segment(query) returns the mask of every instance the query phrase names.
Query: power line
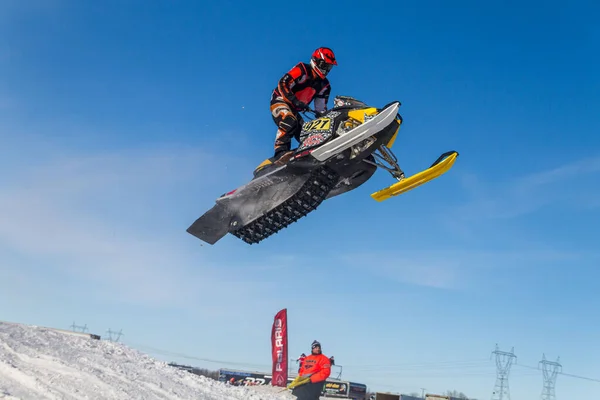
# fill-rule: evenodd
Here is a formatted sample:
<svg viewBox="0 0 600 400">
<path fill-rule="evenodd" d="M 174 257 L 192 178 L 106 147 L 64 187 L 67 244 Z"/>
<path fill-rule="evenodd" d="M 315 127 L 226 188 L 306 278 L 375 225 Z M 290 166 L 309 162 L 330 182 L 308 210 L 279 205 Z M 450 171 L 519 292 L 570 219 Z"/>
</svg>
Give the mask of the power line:
<svg viewBox="0 0 600 400">
<path fill-rule="evenodd" d="M 569 377 L 591 381 L 596 382 L 600 382 L 600 379 L 591 378 L 578 375 L 569 374 L 560 372 L 558 372 L 558 374 Z"/>
<path fill-rule="evenodd" d="M 389 373 L 407 371 L 432 371 L 463 370 L 491 368 L 488 360 L 487 362 L 471 363 L 462 363 L 464 364 L 456 363 L 451 364 L 437 363 L 433 363 L 429 365 L 412 365 L 408 364 L 405 366 L 399 366 L 395 365 L 389 366 L 367 367 L 355 367 L 351 365 L 346 365 L 346 368 L 359 372 L 373 372 L 378 371 L 382 373 Z"/>
<path fill-rule="evenodd" d="M 586 380 L 594 382 L 600 382 L 600 379 L 587 377 L 579 375 L 574 374 L 570 374 L 559 371 L 558 370 L 557 374 L 578 379 Z M 522 364 L 515 363 L 516 366 L 530 369 L 539 370 L 539 369 L 540 368 Z"/>
<path fill-rule="evenodd" d="M 149 346 L 143 345 L 131 344 L 141 349 L 145 349 L 149 352 L 166 356 L 184 358 L 199 361 L 211 363 L 215 363 L 223 365 L 231 365 L 241 367 L 245 367 L 263 369 L 270 369 L 272 365 L 268 364 L 257 364 L 219 360 L 204 358 L 183 353 L 174 352 Z"/>
<path fill-rule="evenodd" d="M 488 376 L 494 374 L 498 374 L 498 371 L 488 370 L 485 367 L 490 365 L 489 359 L 431 361 L 412 363 L 378 364 L 344 365 L 345 372 L 350 374 L 374 372 L 380 375 L 384 373 L 396 373 L 402 376 L 408 376 L 412 373 L 416 374 L 420 377 L 426 376 L 431 377 L 452 375 L 453 376 Z M 267 363 L 262 364 L 247 362 L 238 362 L 205 358 L 184 353 L 175 352 L 145 345 L 129 342 L 130 345 L 139 349 L 164 356 L 176 357 L 217 364 L 224 367 L 228 366 L 243 367 L 258 370 L 270 370 L 271 365 Z M 591 378 L 579 375 L 558 372 L 558 374 L 569 377 L 596 382 L 600 382 L 600 379 Z M 515 366 L 539 371 L 539 368 L 519 363 L 516 361 L 516 357 L 513 353 Z M 517 373 L 518 376 L 530 376 L 537 375 L 537 373 L 525 374 L 527 373 Z M 510 400 L 507 396 L 501 400 Z"/>
<path fill-rule="evenodd" d="M 385 364 L 360 364 L 361 367 L 380 367 L 384 368 L 397 367 L 411 367 L 420 366 L 427 367 L 433 365 L 441 365 L 445 364 L 454 365 L 468 363 L 466 364 L 479 363 L 485 363 L 489 362 L 489 359 L 475 359 L 471 360 L 463 360 L 431 361 L 427 361 L 411 363 Z M 349 366 L 356 366 L 354 365 L 346 365 Z"/>
</svg>

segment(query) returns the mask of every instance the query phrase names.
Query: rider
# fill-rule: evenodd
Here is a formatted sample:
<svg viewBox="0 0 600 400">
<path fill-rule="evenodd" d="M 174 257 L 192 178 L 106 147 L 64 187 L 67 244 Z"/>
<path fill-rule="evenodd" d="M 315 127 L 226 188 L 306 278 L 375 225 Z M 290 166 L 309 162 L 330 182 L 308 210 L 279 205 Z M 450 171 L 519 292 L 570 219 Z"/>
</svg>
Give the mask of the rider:
<svg viewBox="0 0 600 400">
<path fill-rule="evenodd" d="M 274 148 L 274 160 L 278 160 L 285 154 L 291 156 L 291 138 L 295 137 L 298 141 L 303 120 L 299 112 L 308 110 L 308 105 L 314 99 L 315 111 L 320 114 L 326 112 L 327 104 L 331 89 L 329 81 L 326 77 L 333 66 L 337 64 L 333 51 L 326 47 L 320 47 L 314 51 L 309 64 L 301 62 L 296 65 L 280 79 L 272 94 L 270 106 L 273 119 L 278 127 Z"/>
</svg>

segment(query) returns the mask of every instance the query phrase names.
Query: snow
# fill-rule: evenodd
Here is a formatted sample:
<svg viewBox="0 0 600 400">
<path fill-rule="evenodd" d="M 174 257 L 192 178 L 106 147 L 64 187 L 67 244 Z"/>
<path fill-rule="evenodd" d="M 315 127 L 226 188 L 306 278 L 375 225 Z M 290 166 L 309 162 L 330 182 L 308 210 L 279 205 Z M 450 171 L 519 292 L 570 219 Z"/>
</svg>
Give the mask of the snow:
<svg viewBox="0 0 600 400">
<path fill-rule="evenodd" d="M 171 400 L 200 399 L 213 400 L 232 399 L 259 400 L 296 399 L 288 392 L 280 392 L 282 388 L 268 386 L 242 387 L 232 386 L 176 368 L 122 344 L 76 335 L 70 335 L 47 328 L 0 322 L 0 400 L 33 399 L 67 400 L 94 399 L 167 399 Z"/>
</svg>

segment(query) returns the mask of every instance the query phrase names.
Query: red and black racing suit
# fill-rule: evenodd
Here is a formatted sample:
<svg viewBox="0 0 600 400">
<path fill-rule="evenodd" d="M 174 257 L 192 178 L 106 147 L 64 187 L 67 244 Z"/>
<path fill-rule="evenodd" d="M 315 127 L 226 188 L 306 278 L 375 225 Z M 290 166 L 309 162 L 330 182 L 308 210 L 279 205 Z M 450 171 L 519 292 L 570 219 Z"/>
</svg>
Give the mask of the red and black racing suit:
<svg viewBox="0 0 600 400">
<path fill-rule="evenodd" d="M 331 88 L 327 78 L 322 79 L 313 72 L 310 64 L 300 62 L 281 78 L 271 97 L 271 111 L 274 121 L 278 127 L 275 143 L 275 158 L 291 149 L 291 138 L 295 137 L 298 141 L 303 120 L 299 112 L 305 109 L 314 98 L 314 110 L 321 113 L 326 111 Z"/>
</svg>

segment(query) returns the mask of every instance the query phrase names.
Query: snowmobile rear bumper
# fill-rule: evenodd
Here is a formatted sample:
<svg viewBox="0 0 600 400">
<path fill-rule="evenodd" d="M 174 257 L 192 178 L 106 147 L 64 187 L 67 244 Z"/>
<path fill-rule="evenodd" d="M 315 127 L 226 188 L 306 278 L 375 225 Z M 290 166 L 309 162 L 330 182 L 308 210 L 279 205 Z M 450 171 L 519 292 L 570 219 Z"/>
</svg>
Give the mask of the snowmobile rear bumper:
<svg viewBox="0 0 600 400">
<path fill-rule="evenodd" d="M 450 170 L 459 154 L 455 151 L 450 151 L 443 154 L 427 169 L 417 173 L 394 184 L 386 188 L 371 194 L 372 198 L 379 202 L 389 199 L 390 197 L 397 196 L 413 189 L 438 177 Z"/>
</svg>

